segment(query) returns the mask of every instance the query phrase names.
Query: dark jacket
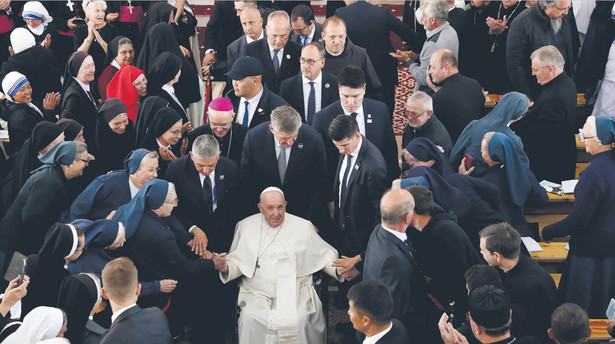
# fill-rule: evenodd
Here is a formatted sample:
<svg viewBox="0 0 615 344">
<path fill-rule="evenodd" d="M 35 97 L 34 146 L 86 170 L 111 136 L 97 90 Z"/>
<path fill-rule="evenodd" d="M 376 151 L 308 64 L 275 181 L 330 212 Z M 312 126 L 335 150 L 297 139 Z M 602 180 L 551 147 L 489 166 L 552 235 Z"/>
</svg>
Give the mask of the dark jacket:
<svg viewBox="0 0 615 344">
<path fill-rule="evenodd" d="M 93 220 L 104 219 L 109 215 L 111 211 L 116 210 L 121 206 L 127 203 L 132 199 L 129 184 L 129 174 L 125 171 L 115 171 L 111 173 L 99 176 L 92 181 L 81 194 L 79 194 L 72 204 L 66 217 L 67 222 L 73 221 L 77 219 L 86 219 Z"/>
<path fill-rule="evenodd" d="M 57 119 L 53 110 L 46 110 L 41 107 L 38 107 L 42 114 L 31 107 L 27 104 L 13 102 L 6 99 L 0 102 L 0 113 L 3 119 L 8 122 L 8 128 L 10 140 L 10 150 L 6 152 L 9 155 L 17 151 L 30 136 L 36 124 L 44 120 L 55 122 Z"/>
<path fill-rule="evenodd" d="M 83 127 L 83 131 L 86 142 L 94 142 L 94 136 L 96 125 L 96 118 L 97 108 L 99 105 L 98 101 L 99 97 L 93 83 L 90 84 L 90 90 L 94 97 L 95 103 L 92 102 L 86 93 L 76 80 L 69 80 L 70 83 L 62 95 L 61 110 L 61 118 L 70 118 L 80 123 Z"/>
<path fill-rule="evenodd" d="M 524 93 L 534 99 L 538 96 L 539 88 L 535 78 L 531 73 L 531 63 L 530 56 L 532 52 L 541 47 L 549 45 L 555 45 L 563 55 L 565 62 L 564 70 L 569 76 L 573 77 L 573 69 L 577 59 L 580 44 L 575 23 L 571 11 L 563 17 L 560 31 L 555 35 L 550 23 L 550 19 L 539 6 L 533 6 L 518 16 L 509 28 L 506 51 L 506 60 L 509 77 L 514 90 Z"/>
<path fill-rule="evenodd" d="M 192 131 L 187 135 L 189 142 L 187 147 L 191 148 L 194 141 L 199 135 L 208 134 L 214 136 L 220 144 L 221 156 L 231 159 L 239 165 L 241 158 L 243 143 L 249 128 L 243 126 L 237 122 L 233 122 L 231 128 L 227 134 L 222 138 L 217 137 L 212 131 L 209 123 L 208 123 L 197 128 Z"/>
<path fill-rule="evenodd" d="M 390 331 L 382 337 L 375 343 L 380 344 L 405 344 L 409 343 L 408 333 L 405 327 L 402 322 L 396 319 L 392 319 L 392 327 Z"/>
<path fill-rule="evenodd" d="M 275 71 L 269 48 L 268 40 L 265 38 L 245 45 L 240 56 L 251 56 L 259 60 L 263 68 L 262 81 L 265 86 L 274 93 L 279 94 L 282 81 L 298 73 L 300 68 L 299 59 L 301 55 L 301 45 L 289 40 L 281 53 L 282 58 L 277 74 Z"/>
<path fill-rule="evenodd" d="M 219 0 L 214 2 L 214 7 L 211 13 L 207 26 L 204 41 L 204 50 L 213 49 L 217 51 L 215 68 L 221 76 L 227 71 L 227 52 L 225 48 L 229 46 L 233 41 L 240 37 L 243 33 L 241 24 L 234 8 L 234 3 L 227 1 L 221 1 Z M 228 69 L 230 70 L 231 65 L 228 65 Z"/>
<path fill-rule="evenodd" d="M 108 332 L 101 342 L 101 344 L 168 344 L 173 343 L 166 316 L 159 308 L 153 307 L 142 309 L 138 306 L 134 306 L 119 315 L 112 324 Z"/>
<path fill-rule="evenodd" d="M 303 81 L 302 74 L 300 73 L 283 81 L 281 85 L 279 95 L 290 104 L 293 108 L 297 110 L 301 116 L 303 122 L 307 122 L 307 110 L 305 104 L 303 89 Z M 338 85 L 336 76 L 322 72 L 321 95 L 321 110 L 339 99 Z"/>
<path fill-rule="evenodd" d="M 407 144 L 416 138 L 423 137 L 429 139 L 436 145 L 441 146 L 444 150 L 444 154 L 448 157 L 451 152 L 453 147 L 450 135 L 442 123 L 438 119 L 435 114 L 433 114 L 420 128 L 414 128 L 407 124 L 404 129 L 402 136 L 402 142 L 401 149 L 405 148 Z"/>
<path fill-rule="evenodd" d="M 314 21 L 315 26 L 315 30 L 313 38 L 311 42 L 315 42 L 323 44 L 322 33 L 322 24 L 318 23 L 319 22 Z M 299 37 L 292 29 L 291 32 L 289 39 L 290 40 L 299 44 L 301 44 L 301 42 L 299 42 Z M 310 3 L 306 5 L 310 6 Z"/>
<path fill-rule="evenodd" d="M 248 126 L 251 129 L 257 126 L 258 124 L 270 121 L 270 115 L 273 110 L 279 106 L 288 105 L 281 97 L 267 89 L 264 85 L 263 88 L 263 93 L 253 117 Z M 233 89 L 232 89 L 224 95 L 233 103 L 234 111 L 239 117 L 241 115 L 237 113 L 239 108 L 241 97 L 237 97 Z"/>
<path fill-rule="evenodd" d="M 450 135 L 452 142 L 455 143 L 463 130 L 472 120 L 479 119 L 485 115 L 485 110 L 484 106 L 485 98 L 482 92 L 481 86 L 474 80 L 457 73 L 450 76 L 443 81 L 441 89 L 432 95 L 434 112 L 447 130 Z"/>
<path fill-rule="evenodd" d="M 178 206 L 174 209 L 173 213 L 183 224 L 186 229 L 190 229 L 194 225 L 204 231 L 208 238 L 208 250 L 218 252 L 226 252 L 230 247 L 234 228 L 237 221 L 235 209 L 235 205 L 239 173 L 238 165 L 232 160 L 222 157 L 218 161 L 215 170 L 216 210 L 210 213 L 207 209 L 211 209 L 212 205 L 206 202 L 202 185 L 199 174 L 189 154 L 171 163 L 168 168 L 166 176 L 167 181 L 174 183 L 178 197 Z"/>
</svg>

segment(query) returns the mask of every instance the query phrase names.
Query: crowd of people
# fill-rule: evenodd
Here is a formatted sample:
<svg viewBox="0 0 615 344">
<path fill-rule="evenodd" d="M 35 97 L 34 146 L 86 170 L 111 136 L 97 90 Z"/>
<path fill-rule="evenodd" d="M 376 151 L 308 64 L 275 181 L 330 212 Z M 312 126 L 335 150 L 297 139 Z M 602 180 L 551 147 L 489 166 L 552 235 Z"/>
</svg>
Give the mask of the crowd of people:
<svg viewBox="0 0 615 344">
<path fill-rule="evenodd" d="M 0 145 L 0 269 L 5 291 L 0 297 L 0 343 L 226 343 L 326 343 L 328 308 L 347 309 L 349 319 L 335 329 L 362 343 L 584 343 L 591 334 L 588 318 L 602 318 L 615 292 L 615 173 L 615 124 L 612 88 L 615 28 L 614 1 L 537 0 L 468 1 L 406 0 L 403 22 L 386 7 L 362 1 L 328 2 L 325 22 L 317 23 L 309 1 L 216 1 L 207 26 L 203 59 L 196 44 L 196 16 L 188 1 L 1 1 L 0 5 L 1 115 L 8 139 Z M 545 207 L 550 199 L 539 181 L 561 182 L 575 177 L 576 131 L 593 159 L 578 179 L 572 211 L 566 218 L 541 229 L 526 220 L 524 209 Z M 521 237 L 545 241 L 569 236 L 570 249 L 558 289 L 549 274 L 530 257 Z M 405 66 L 417 84 L 402 106 L 405 122 L 400 147 L 392 127 L 399 65 Z M 224 95 L 210 100 L 201 80 L 203 76 L 227 82 Z M 485 109 L 486 92 L 501 95 L 492 111 Z M 579 116 L 576 93 L 585 93 L 588 105 Z M 400 36 L 405 48 L 394 50 L 390 33 Z"/>
</svg>

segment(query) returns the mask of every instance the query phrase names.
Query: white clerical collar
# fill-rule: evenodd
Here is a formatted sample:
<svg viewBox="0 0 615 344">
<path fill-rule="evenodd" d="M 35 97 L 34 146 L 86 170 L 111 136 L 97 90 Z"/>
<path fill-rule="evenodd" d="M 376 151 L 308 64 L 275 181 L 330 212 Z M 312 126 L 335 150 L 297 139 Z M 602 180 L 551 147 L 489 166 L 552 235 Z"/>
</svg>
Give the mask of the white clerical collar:
<svg viewBox="0 0 615 344">
<path fill-rule="evenodd" d="M 388 228 L 383 224 L 381 223 L 382 228 L 394 235 L 399 239 L 402 241 L 406 241 L 407 239 L 407 235 L 406 233 L 402 233 Z"/>
<path fill-rule="evenodd" d="M 261 29 L 261 33 L 259 37 L 257 39 L 253 39 L 246 35 L 245 38 L 246 36 L 246 41 L 248 44 L 257 40 L 259 40 L 263 38 L 264 36 L 264 31 L 265 30 Z"/>
<path fill-rule="evenodd" d="M 77 81 L 80 86 L 81 86 L 84 91 L 88 92 L 90 91 L 90 87 L 89 84 L 82 83 L 81 81 L 74 77 L 72 78 Z"/>
<path fill-rule="evenodd" d="M 337 57 L 335 56 L 340 56 L 344 51 L 345 49 L 345 45 L 343 50 L 336 54 L 332 53 L 326 49 L 326 46 L 325 49 L 327 52 L 328 53 L 332 56 Z"/>
<path fill-rule="evenodd" d="M 118 70 L 122 68 L 121 67 L 114 58 L 113 60 L 112 58 L 112 62 L 109 64 L 112 66 L 118 69 Z"/>
<path fill-rule="evenodd" d="M 166 91 L 166 92 L 170 94 L 174 94 L 175 93 L 174 91 L 174 87 L 172 86 L 170 86 L 166 84 L 161 87 L 161 88 Z"/>
<path fill-rule="evenodd" d="M 391 330 L 392 328 L 393 323 L 391 322 L 389 326 L 384 330 L 370 337 L 366 337 L 363 342 L 363 344 L 375 344 Z"/>
<path fill-rule="evenodd" d="M 162 145 L 161 143 L 158 139 L 157 137 L 156 140 L 156 141 L 159 147 L 164 148 L 171 149 L 171 145 L 170 144 L 166 146 Z"/>
<path fill-rule="evenodd" d="M 113 313 L 111 319 L 113 324 L 118 317 L 125 311 L 137 305 L 134 303 L 130 305 L 117 311 L 118 312 Z"/>
<path fill-rule="evenodd" d="M 129 187 L 131 195 L 131 199 L 135 197 L 135 195 L 139 192 L 140 188 L 137 188 L 131 180 L 129 175 L 128 182 L 129 180 Z"/>
<path fill-rule="evenodd" d="M 321 85 L 322 81 L 322 72 L 319 72 L 319 74 L 313 81 L 315 84 L 316 85 Z M 309 82 L 312 82 L 312 80 L 307 79 L 306 77 L 302 75 L 302 80 L 303 84 L 308 84 L 309 86 Z"/>
</svg>

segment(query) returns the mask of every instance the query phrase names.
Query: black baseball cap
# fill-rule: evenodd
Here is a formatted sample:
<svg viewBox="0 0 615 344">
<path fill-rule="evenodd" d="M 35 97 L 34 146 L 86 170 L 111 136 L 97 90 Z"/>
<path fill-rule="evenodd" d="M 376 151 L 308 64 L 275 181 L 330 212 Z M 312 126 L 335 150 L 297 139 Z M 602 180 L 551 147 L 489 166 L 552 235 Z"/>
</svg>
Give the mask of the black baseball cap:
<svg viewBox="0 0 615 344">
<path fill-rule="evenodd" d="M 256 58 L 249 56 L 243 56 L 236 60 L 232 67 L 232 69 L 224 75 L 229 77 L 233 80 L 241 80 L 247 77 L 252 76 L 257 76 L 262 75 L 262 66 L 260 62 Z"/>
</svg>

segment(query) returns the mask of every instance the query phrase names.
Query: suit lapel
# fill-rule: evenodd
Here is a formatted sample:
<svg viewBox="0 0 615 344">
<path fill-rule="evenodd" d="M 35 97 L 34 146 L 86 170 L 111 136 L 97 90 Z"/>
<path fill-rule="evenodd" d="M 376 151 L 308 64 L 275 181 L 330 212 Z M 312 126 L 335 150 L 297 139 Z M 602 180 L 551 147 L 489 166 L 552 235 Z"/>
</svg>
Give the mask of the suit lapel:
<svg viewBox="0 0 615 344">
<path fill-rule="evenodd" d="M 333 198 L 333 199 L 338 201 L 338 207 L 339 205 L 341 200 L 339 198 L 339 192 L 341 185 L 339 180 L 339 176 L 341 168 L 342 162 L 345 156 L 340 154 L 338 159 L 338 163 L 335 175 L 334 176 Z"/>
<path fill-rule="evenodd" d="M 126 310 L 119 315 L 111 325 L 109 330 L 110 330 L 122 321 L 127 318 L 141 311 L 141 308 L 137 305 L 134 306 Z"/>
<path fill-rule="evenodd" d="M 375 142 L 377 142 L 372 140 L 372 133 L 374 132 L 373 127 L 373 119 L 374 121 L 373 115 L 370 110 L 369 106 L 364 102 L 363 105 L 363 113 L 364 113 L 363 117 L 365 125 L 365 131 L 366 131 L 365 135 L 370 141 Z"/>
<path fill-rule="evenodd" d="M 350 189 L 353 183 L 362 167 L 362 161 L 366 153 L 367 147 L 364 136 L 362 138 L 362 142 L 360 150 L 355 163 L 349 175 L 345 194 L 341 195 L 342 198 L 341 203 L 346 204 L 346 199 L 350 191 Z M 340 168 L 342 167 L 338 167 L 338 169 Z"/>
<path fill-rule="evenodd" d="M 249 128 L 253 128 L 258 124 L 260 124 L 260 117 L 264 115 L 263 113 L 264 111 L 263 109 L 267 107 L 268 99 L 268 90 L 266 89 L 264 84 L 262 85 L 263 89 L 263 93 L 258 103 L 251 121 L 250 120 Z"/>
<path fill-rule="evenodd" d="M 303 91 L 303 82 L 302 75 L 300 72 L 296 77 L 296 83 L 295 83 L 298 87 L 296 91 L 294 92 L 297 106 L 298 106 L 298 111 L 301 115 L 304 122 L 307 122 L 307 117 L 305 109 L 305 103 Z"/>
<path fill-rule="evenodd" d="M 195 186 L 194 191 L 197 196 L 196 199 L 198 199 L 201 205 L 199 208 L 203 209 L 207 206 L 203 192 L 203 187 L 200 178 L 200 174 L 192 164 L 191 161 L 187 161 L 188 167 L 190 171 L 189 174 L 190 183 Z"/>
<path fill-rule="evenodd" d="M 304 137 L 302 128 L 301 127 L 306 124 L 302 124 L 302 126 L 300 127 L 298 136 L 292 147 L 290 155 L 288 158 L 287 171 L 286 169 L 285 181 L 290 180 L 290 176 L 294 173 L 297 167 L 298 161 L 302 161 L 303 151 L 304 146 L 303 141 Z"/>
<path fill-rule="evenodd" d="M 215 172 L 215 183 L 216 195 L 216 199 L 219 205 L 225 191 L 225 170 L 222 161 L 219 161 L 216 167 Z"/>
<path fill-rule="evenodd" d="M 265 139 L 265 143 L 263 148 L 264 152 L 264 157 L 270 162 L 265 162 L 265 166 L 270 166 L 272 171 L 270 172 L 276 176 L 276 180 L 279 181 L 281 180 L 279 171 L 277 163 L 276 144 L 273 133 L 270 132 L 268 127 L 268 133 Z M 280 181 L 280 187 L 282 184 Z"/>
<path fill-rule="evenodd" d="M 408 251 L 408 250 L 404 242 L 394 235 L 386 230 L 380 224 L 379 230 L 381 230 L 385 238 L 388 240 L 398 248 L 409 260 L 414 266 L 415 262 L 413 255 Z"/>
</svg>

